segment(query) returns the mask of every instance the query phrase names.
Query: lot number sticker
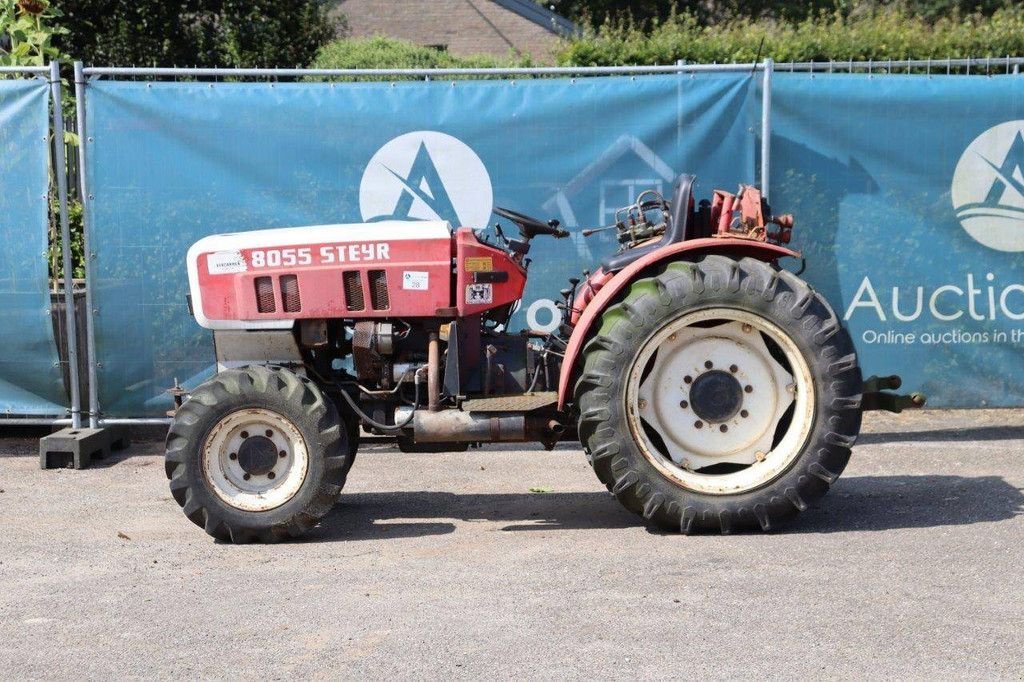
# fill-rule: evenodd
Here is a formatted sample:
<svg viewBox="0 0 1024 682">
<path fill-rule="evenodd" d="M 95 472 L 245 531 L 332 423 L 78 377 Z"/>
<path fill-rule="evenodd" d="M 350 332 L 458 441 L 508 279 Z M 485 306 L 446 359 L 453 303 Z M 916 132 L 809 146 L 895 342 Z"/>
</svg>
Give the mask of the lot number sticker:
<svg viewBox="0 0 1024 682">
<path fill-rule="evenodd" d="M 423 291 L 428 289 L 429 279 L 429 273 L 424 271 L 404 271 L 402 287 L 405 290 Z"/>
</svg>

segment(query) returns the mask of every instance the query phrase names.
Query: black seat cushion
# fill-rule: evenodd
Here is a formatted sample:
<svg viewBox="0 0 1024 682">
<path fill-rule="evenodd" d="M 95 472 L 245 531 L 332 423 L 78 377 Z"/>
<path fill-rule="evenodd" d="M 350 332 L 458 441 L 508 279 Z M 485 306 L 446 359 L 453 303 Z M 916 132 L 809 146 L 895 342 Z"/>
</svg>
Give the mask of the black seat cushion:
<svg viewBox="0 0 1024 682">
<path fill-rule="evenodd" d="M 615 272 L 620 270 L 646 255 L 666 245 L 679 242 L 688 238 L 688 231 L 691 221 L 693 185 L 696 179 L 695 175 L 681 174 L 676 181 L 670 206 L 670 215 L 666 229 L 662 237 L 642 246 L 629 249 L 613 255 L 605 259 L 601 265 L 604 272 Z"/>
</svg>

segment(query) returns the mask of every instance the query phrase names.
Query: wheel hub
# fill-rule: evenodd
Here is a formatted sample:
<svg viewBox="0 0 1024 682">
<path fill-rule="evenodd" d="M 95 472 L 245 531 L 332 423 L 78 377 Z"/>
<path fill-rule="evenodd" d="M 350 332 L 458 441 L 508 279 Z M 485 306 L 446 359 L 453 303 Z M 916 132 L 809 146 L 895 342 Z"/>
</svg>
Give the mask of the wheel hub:
<svg viewBox="0 0 1024 682">
<path fill-rule="evenodd" d="M 699 375 L 693 382 L 689 392 L 689 401 L 695 414 L 705 421 L 713 423 L 725 422 L 733 418 L 741 409 L 743 402 L 743 389 L 739 381 L 730 373 L 720 370 L 710 370 Z"/>
<path fill-rule="evenodd" d="M 247 437 L 238 448 L 238 463 L 245 472 L 254 476 L 263 476 L 273 470 L 278 461 L 278 449 L 271 439 L 261 435 Z"/>
<path fill-rule="evenodd" d="M 809 365 L 791 337 L 773 322 L 759 315 L 738 309 L 721 307 L 692 311 L 665 323 L 638 351 L 629 374 L 625 394 L 630 429 L 642 453 L 669 478 L 688 489 L 714 494 L 726 494 L 753 489 L 778 475 L 798 455 L 814 421 L 814 390 Z"/>
<path fill-rule="evenodd" d="M 210 489 L 222 500 L 236 509 L 255 512 L 267 511 L 280 506 L 289 500 L 299 491 L 307 474 L 310 458 L 302 433 L 292 421 L 280 413 L 265 408 L 246 408 L 224 415 L 211 430 L 203 445 L 203 472 Z"/>
</svg>

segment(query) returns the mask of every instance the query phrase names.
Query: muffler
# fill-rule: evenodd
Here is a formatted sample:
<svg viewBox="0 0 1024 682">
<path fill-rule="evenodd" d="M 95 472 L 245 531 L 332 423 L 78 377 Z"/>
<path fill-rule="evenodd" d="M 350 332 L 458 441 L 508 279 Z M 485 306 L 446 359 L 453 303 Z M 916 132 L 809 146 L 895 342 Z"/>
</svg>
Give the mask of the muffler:
<svg viewBox="0 0 1024 682">
<path fill-rule="evenodd" d="M 556 421 L 546 417 L 537 417 L 504 413 L 492 414 L 449 409 L 436 412 L 417 410 L 413 420 L 413 439 L 417 443 L 462 442 L 522 442 L 538 440 L 543 441 L 564 432 L 564 426 Z"/>
</svg>

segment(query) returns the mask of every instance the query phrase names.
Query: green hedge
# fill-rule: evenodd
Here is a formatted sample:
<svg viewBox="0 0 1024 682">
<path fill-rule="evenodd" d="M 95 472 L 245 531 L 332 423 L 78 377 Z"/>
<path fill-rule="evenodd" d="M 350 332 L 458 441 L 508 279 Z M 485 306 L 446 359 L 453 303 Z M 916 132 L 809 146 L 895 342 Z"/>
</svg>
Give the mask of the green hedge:
<svg viewBox="0 0 1024 682">
<path fill-rule="evenodd" d="M 312 67 L 345 69 L 364 68 L 483 68 L 532 65 L 529 59 L 516 57 L 498 58 L 484 55 L 459 57 L 446 51 L 417 45 L 408 42 L 382 37 L 336 40 L 322 47 L 313 62 Z"/>
<path fill-rule="evenodd" d="M 748 62 L 757 58 L 762 41 L 761 57 L 770 57 L 780 62 L 799 61 L 914 59 L 1013 56 L 1024 56 L 1024 9 L 999 10 L 988 18 L 979 15 L 944 17 L 930 23 L 900 10 L 877 11 L 851 17 L 824 15 L 794 23 L 765 20 L 737 19 L 715 25 L 701 25 L 691 14 L 678 15 L 646 31 L 624 22 L 608 23 L 578 39 L 566 42 L 558 55 L 558 63 L 566 65 L 631 65 L 670 64 L 680 59 L 693 63 L 713 63 Z"/>
</svg>

